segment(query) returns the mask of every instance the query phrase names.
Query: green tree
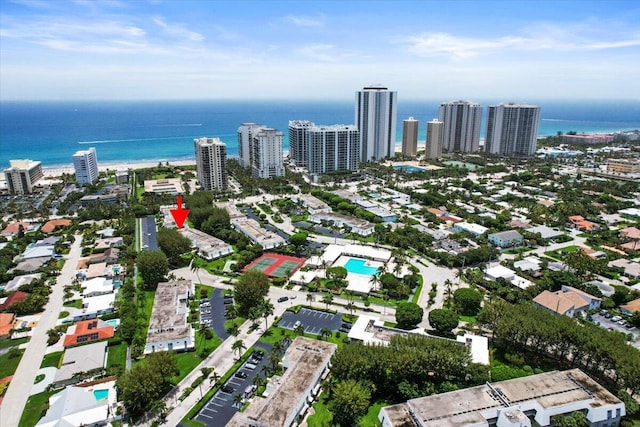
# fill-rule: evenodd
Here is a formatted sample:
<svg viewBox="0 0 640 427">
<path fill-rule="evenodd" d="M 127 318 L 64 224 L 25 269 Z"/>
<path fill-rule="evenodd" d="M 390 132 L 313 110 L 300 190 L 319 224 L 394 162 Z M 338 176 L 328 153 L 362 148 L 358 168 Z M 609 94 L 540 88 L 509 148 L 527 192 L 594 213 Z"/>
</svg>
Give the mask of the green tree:
<svg viewBox="0 0 640 427">
<path fill-rule="evenodd" d="M 326 306 L 327 311 L 328 309 L 330 304 L 332 304 L 333 300 L 333 296 L 329 294 L 327 294 L 323 296 L 322 301 Z"/>
<path fill-rule="evenodd" d="M 423 317 L 423 310 L 417 303 L 403 301 L 397 304 L 395 316 L 398 326 L 402 328 L 406 328 L 414 326 L 421 322 Z"/>
<path fill-rule="evenodd" d="M 304 247 L 307 242 L 308 234 L 308 233 L 304 231 L 293 234 L 289 238 L 289 242 L 294 248 L 296 254 L 298 254 L 301 248 Z"/>
<path fill-rule="evenodd" d="M 232 345 L 232 351 L 237 353 L 237 356 L 238 360 L 239 360 L 243 352 L 246 348 L 245 343 L 241 340 L 236 340 Z"/>
<path fill-rule="evenodd" d="M 453 299 L 461 314 L 468 316 L 475 316 L 480 310 L 483 297 L 481 293 L 478 290 L 470 288 L 458 288 L 453 295 Z"/>
<path fill-rule="evenodd" d="M 429 322 L 432 328 L 441 333 L 450 334 L 452 330 L 458 326 L 458 317 L 457 313 L 451 310 L 445 309 L 435 309 L 430 311 L 428 316 Z"/>
<path fill-rule="evenodd" d="M 274 306 L 271 302 L 270 300 L 265 300 L 260 304 L 260 308 L 261 316 L 264 318 L 265 322 L 265 332 L 268 328 L 268 317 L 274 314 Z"/>
<path fill-rule="evenodd" d="M 343 286 L 344 280 L 346 279 L 348 272 L 345 267 L 340 266 L 332 267 L 326 269 L 326 277 L 333 281 L 335 287 L 339 288 Z"/>
<path fill-rule="evenodd" d="M 235 284 L 235 300 L 238 306 L 239 315 L 248 316 L 250 308 L 259 306 L 263 299 L 268 294 L 269 286 L 269 280 L 265 273 L 255 270 L 247 270 Z"/>
<path fill-rule="evenodd" d="M 159 282 L 163 281 L 169 270 L 167 256 L 160 250 L 155 250 L 153 251 L 144 251 L 138 255 L 137 261 L 139 273 L 143 280 L 146 289 L 155 289 Z"/>
<path fill-rule="evenodd" d="M 332 393 L 332 399 L 330 408 L 333 415 L 333 424 L 343 427 L 349 427 L 357 425 L 358 419 L 365 414 L 368 408 L 371 397 L 370 391 L 359 382 L 353 379 L 337 383 L 334 387 Z"/>
<path fill-rule="evenodd" d="M 326 339 L 330 337 L 331 337 L 332 333 L 330 329 L 326 327 L 323 327 L 320 332 L 320 335 L 322 339 Z"/>
<path fill-rule="evenodd" d="M 557 427 L 589 427 L 590 424 L 584 413 L 579 411 L 576 411 L 572 413 L 567 415 L 558 415 L 552 417 L 552 423 Z"/>
<path fill-rule="evenodd" d="M 300 322 L 294 329 L 294 333 L 300 336 L 302 336 L 304 333 L 304 327 Z"/>
<path fill-rule="evenodd" d="M 161 228 L 159 229 L 157 235 L 157 241 L 160 248 L 165 254 L 170 264 L 178 267 L 185 264 L 180 255 L 191 251 L 191 243 L 189 239 L 185 237 L 175 229 Z"/>
</svg>

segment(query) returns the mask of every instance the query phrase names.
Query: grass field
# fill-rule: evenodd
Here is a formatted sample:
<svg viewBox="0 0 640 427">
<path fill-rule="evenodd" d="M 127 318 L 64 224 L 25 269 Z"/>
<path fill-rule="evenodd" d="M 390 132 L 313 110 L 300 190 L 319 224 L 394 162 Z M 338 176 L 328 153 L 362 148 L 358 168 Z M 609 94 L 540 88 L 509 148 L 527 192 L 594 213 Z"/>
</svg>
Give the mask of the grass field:
<svg viewBox="0 0 640 427">
<path fill-rule="evenodd" d="M 205 357 L 215 350 L 223 341 L 215 335 L 210 340 L 205 340 L 203 336 L 196 330 L 196 350 L 194 351 L 180 353 L 176 354 L 178 366 L 180 372 L 178 376 L 172 378 L 172 383 L 177 383 L 181 380 L 203 361 L 203 356 Z"/>
<path fill-rule="evenodd" d="M 3 348 L 17 346 L 23 343 L 24 343 L 28 342 L 29 338 L 25 337 L 26 338 L 22 338 L 14 340 L 0 340 L 0 348 Z"/>
<path fill-rule="evenodd" d="M 59 365 L 64 352 L 60 351 L 61 352 L 56 352 L 48 354 L 45 355 L 42 361 L 40 368 L 51 367 L 59 368 L 58 367 Z"/>
<path fill-rule="evenodd" d="M 17 351 L 19 352 L 19 357 L 15 357 L 11 358 L 9 353 L 14 353 L 10 352 L 4 354 L 0 356 L 0 378 L 2 378 L 13 375 L 15 372 L 22 356 L 25 350 L 21 349 Z"/>
<path fill-rule="evenodd" d="M 49 397 L 56 392 L 45 392 L 47 391 L 30 396 L 29 398 L 23 412 L 19 423 L 19 427 L 32 427 L 36 425 L 40 419 L 45 413 L 49 406 Z"/>
<path fill-rule="evenodd" d="M 108 348 L 107 365 L 107 369 L 117 365 L 121 366 L 124 369 L 126 365 L 126 350 L 127 346 L 126 342 L 122 342 L 118 345 L 110 346 Z"/>
</svg>

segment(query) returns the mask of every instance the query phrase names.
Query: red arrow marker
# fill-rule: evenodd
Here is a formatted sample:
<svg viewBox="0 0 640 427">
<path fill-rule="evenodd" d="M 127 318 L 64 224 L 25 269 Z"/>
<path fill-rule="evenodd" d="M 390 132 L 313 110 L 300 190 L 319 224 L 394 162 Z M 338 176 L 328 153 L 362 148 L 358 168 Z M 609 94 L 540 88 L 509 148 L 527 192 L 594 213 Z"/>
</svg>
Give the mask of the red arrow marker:
<svg viewBox="0 0 640 427">
<path fill-rule="evenodd" d="M 176 201 L 177 209 L 171 209 L 170 212 L 176 224 L 177 228 L 182 228 L 183 225 L 189 213 L 189 209 L 182 209 L 182 197 L 177 195 Z"/>
</svg>

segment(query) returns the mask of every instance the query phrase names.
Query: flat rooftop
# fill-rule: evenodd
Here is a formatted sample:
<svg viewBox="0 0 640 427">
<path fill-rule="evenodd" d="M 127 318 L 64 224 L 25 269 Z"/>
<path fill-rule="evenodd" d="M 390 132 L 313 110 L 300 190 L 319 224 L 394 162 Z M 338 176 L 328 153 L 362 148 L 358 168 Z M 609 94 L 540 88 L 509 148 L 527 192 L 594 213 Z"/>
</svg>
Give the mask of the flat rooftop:
<svg viewBox="0 0 640 427">
<path fill-rule="evenodd" d="M 235 226 L 239 228 L 253 240 L 259 244 L 264 246 L 265 245 L 273 244 L 277 245 L 285 243 L 285 240 L 280 236 L 261 227 L 258 222 L 252 219 L 244 219 L 240 220 L 234 220 Z"/>
<path fill-rule="evenodd" d="M 179 232 L 197 246 L 204 249 L 214 250 L 223 249 L 231 246 L 224 241 L 215 237 L 196 229 L 188 228 L 183 228 L 179 230 Z"/>
<path fill-rule="evenodd" d="M 188 296 L 192 289 L 192 283 L 188 280 L 179 280 L 181 281 L 162 282 L 158 284 L 154 300 L 147 338 L 147 343 L 151 343 L 177 339 L 190 336 L 191 328 L 187 321 L 188 309 Z"/>
</svg>

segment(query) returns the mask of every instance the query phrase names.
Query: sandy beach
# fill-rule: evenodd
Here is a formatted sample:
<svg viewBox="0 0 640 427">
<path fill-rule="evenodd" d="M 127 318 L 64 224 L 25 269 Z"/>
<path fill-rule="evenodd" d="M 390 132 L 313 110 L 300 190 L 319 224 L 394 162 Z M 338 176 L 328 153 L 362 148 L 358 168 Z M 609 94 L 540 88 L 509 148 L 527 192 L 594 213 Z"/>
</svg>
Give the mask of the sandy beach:
<svg viewBox="0 0 640 427">
<path fill-rule="evenodd" d="M 149 161 L 145 162 L 130 162 L 108 163 L 99 163 L 98 168 L 100 172 L 118 170 L 139 169 L 143 168 L 154 167 L 158 165 L 159 161 Z M 68 174 L 74 174 L 74 169 L 72 163 L 66 166 L 50 167 L 43 167 L 43 173 L 46 178 L 58 177 L 65 173 Z M 178 160 L 174 161 L 168 160 L 169 165 L 176 166 L 194 165 L 196 160 Z M 160 162 L 164 165 L 166 161 Z"/>
</svg>

